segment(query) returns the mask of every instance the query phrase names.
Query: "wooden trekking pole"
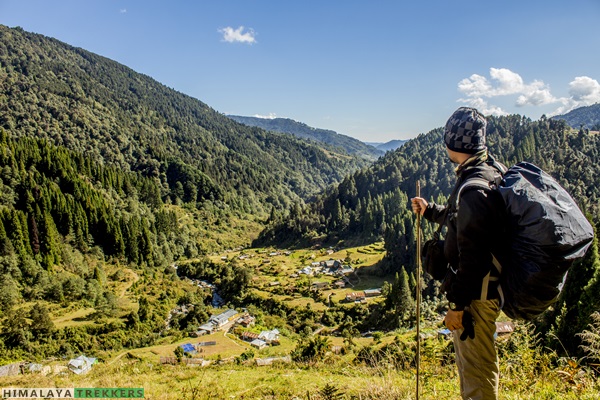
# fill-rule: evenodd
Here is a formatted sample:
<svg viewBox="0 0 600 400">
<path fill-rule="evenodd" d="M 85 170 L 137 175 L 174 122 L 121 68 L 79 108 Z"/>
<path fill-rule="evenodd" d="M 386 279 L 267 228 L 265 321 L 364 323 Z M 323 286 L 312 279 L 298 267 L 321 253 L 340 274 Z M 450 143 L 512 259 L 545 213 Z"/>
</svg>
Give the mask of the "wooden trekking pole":
<svg viewBox="0 0 600 400">
<path fill-rule="evenodd" d="M 416 279 L 416 331 L 417 338 L 416 347 L 416 400 L 419 400 L 420 388 L 420 343 L 421 339 L 420 334 L 420 325 L 421 291 L 421 268 L 422 270 L 421 261 L 421 213 L 417 211 L 417 217 L 416 221 L 417 227 L 417 247 L 416 256 L 417 260 Z M 416 181 L 416 196 L 420 198 L 420 182 Z"/>
</svg>

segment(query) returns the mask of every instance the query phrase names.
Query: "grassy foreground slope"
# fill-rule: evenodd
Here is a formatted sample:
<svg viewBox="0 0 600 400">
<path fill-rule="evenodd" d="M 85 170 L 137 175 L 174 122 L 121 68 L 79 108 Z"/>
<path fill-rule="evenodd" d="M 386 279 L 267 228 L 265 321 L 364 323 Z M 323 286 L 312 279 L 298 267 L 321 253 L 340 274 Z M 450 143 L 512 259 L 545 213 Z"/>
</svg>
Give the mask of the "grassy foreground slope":
<svg viewBox="0 0 600 400">
<path fill-rule="evenodd" d="M 113 387 L 144 388 L 146 399 L 314 399 L 415 399 L 415 366 L 399 369 L 397 365 L 383 363 L 375 368 L 351 362 L 353 355 L 338 356 L 330 355 L 322 362 L 307 364 L 277 364 L 270 366 L 259 367 L 251 363 L 247 365 L 231 363 L 206 367 L 196 367 L 161 365 L 145 357 L 139 358 L 126 354 L 117 360 L 96 365 L 88 374 L 79 376 L 70 373 L 44 376 L 39 374 L 0 379 L 0 387 L 72 387 L 105 388 Z M 509 356 L 503 354 L 500 389 L 501 399 L 597 399 L 600 394 L 600 385 L 585 370 L 565 364 L 565 368 L 552 370 L 546 366 L 547 358 L 519 347 L 520 352 Z M 443 365 L 429 346 L 423 351 L 423 361 L 421 369 L 421 399 L 459 398 L 457 373 L 453 363 Z M 515 345 L 514 341 L 504 347 Z"/>
</svg>

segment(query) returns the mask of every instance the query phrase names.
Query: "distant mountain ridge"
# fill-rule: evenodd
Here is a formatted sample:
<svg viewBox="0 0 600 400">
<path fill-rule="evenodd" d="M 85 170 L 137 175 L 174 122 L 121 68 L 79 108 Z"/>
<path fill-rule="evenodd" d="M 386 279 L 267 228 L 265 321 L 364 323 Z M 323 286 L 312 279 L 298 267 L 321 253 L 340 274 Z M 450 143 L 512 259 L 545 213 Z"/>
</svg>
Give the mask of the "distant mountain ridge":
<svg viewBox="0 0 600 400">
<path fill-rule="evenodd" d="M 583 127 L 591 130 L 600 130 L 600 103 L 595 103 L 597 104 L 577 108 L 563 115 L 552 116 L 552 119 L 559 120 L 565 120 L 570 127 L 577 129 L 583 126 Z"/>
<path fill-rule="evenodd" d="M 405 143 L 409 141 L 410 140 L 392 140 L 384 143 L 370 142 L 366 142 L 366 144 L 370 145 L 384 152 L 396 150 L 398 148 L 402 147 Z"/>
<path fill-rule="evenodd" d="M 266 118 L 232 115 L 228 115 L 228 117 L 242 124 L 254 127 L 258 127 L 270 131 L 291 134 L 297 137 L 307 140 L 311 140 L 323 143 L 339 148 L 343 149 L 350 154 L 362 157 L 373 161 L 385 153 L 385 151 L 366 144 L 352 137 L 329 130 L 311 127 L 304 123 L 287 118 Z"/>
</svg>

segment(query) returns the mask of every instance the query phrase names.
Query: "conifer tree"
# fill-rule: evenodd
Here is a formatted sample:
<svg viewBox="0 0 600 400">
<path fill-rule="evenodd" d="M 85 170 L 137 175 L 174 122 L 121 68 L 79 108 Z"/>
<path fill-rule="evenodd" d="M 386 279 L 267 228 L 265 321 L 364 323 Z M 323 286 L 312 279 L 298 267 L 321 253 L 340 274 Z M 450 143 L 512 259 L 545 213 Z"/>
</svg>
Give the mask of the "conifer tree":
<svg viewBox="0 0 600 400">
<path fill-rule="evenodd" d="M 35 339 L 39 339 L 45 337 L 49 335 L 55 330 L 55 326 L 52 320 L 46 307 L 39 303 L 35 303 L 30 312 L 30 318 L 32 322 L 31 327 L 31 331 Z"/>
<path fill-rule="evenodd" d="M 399 299 L 396 308 L 396 314 L 398 318 L 402 325 L 408 324 L 411 317 L 414 313 L 415 303 L 410 289 L 408 275 L 404 267 L 403 267 L 399 275 L 398 288 L 398 295 Z"/>
<path fill-rule="evenodd" d="M 386 308 L 394 316 L 393 326 L 408 326 L 410 323 L 410 319 L 414 314 L 414 308 L 415 306 L 409 283 L 409 278 L 404 267 L 402 267 L 400 272 L 396 272 L 395 277 L 385 301 Z"/>
</svg>

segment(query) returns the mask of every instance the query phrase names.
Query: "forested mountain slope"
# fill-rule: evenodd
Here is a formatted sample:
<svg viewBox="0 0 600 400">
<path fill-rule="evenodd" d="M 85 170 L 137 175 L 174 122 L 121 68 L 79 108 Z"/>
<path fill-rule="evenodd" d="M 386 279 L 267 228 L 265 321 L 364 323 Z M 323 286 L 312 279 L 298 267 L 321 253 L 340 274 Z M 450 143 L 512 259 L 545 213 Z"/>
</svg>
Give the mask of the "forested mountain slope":
<svg viewBox="0 0 600 400">
<path fill-rule="evenodd" d="M 563 115 L 559 115 L 552 117 L 554 119 L 565 120 L 569 126 L 578 129 L 581 127 L 591 130 L 596 131 L 600 130 L 600 103 L 593 104 L 595 105 L 581 107 L 573 110 Z"/>
<path fill-rule="evenodd" d="M 270 228 L 264 231 L 257 243 L 305 243 L 309 241 L 336 242 L 340 240 L 369 241 L 386 237 L 389 258 L 397 256 L 402 259 L 394 263 L 397 267 L 410 264 L 412 251 L 400 250 L 411 241 L 413 218 L 409 209 L 409 198 L 415 195 L 417 179 L 421 182 L 422 197 L 444 202 L 455 181 L 453 167 L 447 157 L 442 140 L 442 129 L 437 129 L 408 142 L 401 148 L 387 154 L 370 167 L 361 170 L 346 178 L 338 185 L 329 189 L 328 193 L 303 208 L 297 204 L 287 215 L 272 215 Z M 600 175 L 596 171 L 600 161 L 600 136 L 586 131 L 574 131 L 563 121 L 543 118 L 536 122 L 518 115 L 500 117 L 490 117 L 488 125 L 488 147 L 496 158 L 508 165 L 524 160 L 538 165 L 556 177 L 588 212 L 597 214 L 600 195 Z"/>
<path fill-rule="evenodd" d="M 179 195 L 184 202 L 220 201 L 246 212 L 258 212 L 310 197 L 362 165 L 365 161 L 345 154 L 338 154 L 286 135 L 273 133 L 236 123 L 200 101 L 168 88 L 150 78 L 108 59 L 44 36 L 0 26 L 0 126 L 12 137 L 35 137 L 47 139 L 54 144 L 85 155 L 97 163 L 117 166 L 125 171 L 135 171 L 156 180 L 160 187 L 162 197 Z"/>
<path fill-rule="evenodd" d="M 151 79 L 113 61 L 44 36 L 0 26 L 0 319 L 21 301 L 48 301 L 66 306 L 79 301 L 97 308 L 116 304 L 105 271 L 130 267 L 151 275 L 161 271 L 174 272 L 172 266 L 177 260 L 197 257 L 212 251 L 248 244 L 251 236 L 256 234 L 268 212 L 311 197 L 365 163 L 362 159 L 328 150 L 285 134 L 274 133 L 236 123 L 197 100 L 170 89 Z"/>
<path fill-rule="evenodd" d="M 268 130 L 273 131 L 292 134 L 298 137 L 327 144 L 343 150 L 349 154 L 353 154 L 373 161 L 386 152 L 377 149 L 356 139 L 330 130 L 315 128 L 309 126 L 303 123 L 286 118 L 264 118 L 241 116 L 229 115 L 229 118 L 246 125 L 258 127 Z"/>
</svg>

